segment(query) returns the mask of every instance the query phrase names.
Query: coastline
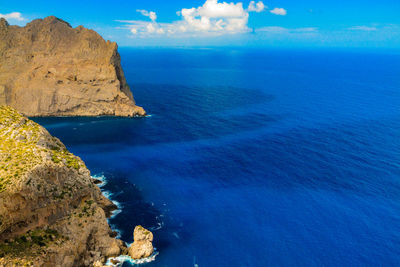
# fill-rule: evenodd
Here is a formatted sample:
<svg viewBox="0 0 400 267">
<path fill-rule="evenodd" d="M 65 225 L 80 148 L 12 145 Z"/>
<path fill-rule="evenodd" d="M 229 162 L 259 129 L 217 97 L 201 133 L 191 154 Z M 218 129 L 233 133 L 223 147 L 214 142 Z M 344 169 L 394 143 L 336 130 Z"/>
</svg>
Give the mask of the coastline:
<svg viewBox="0 0 400 267">
<path fill-rule="evenodd" d="M 106 218 L 109 225 L 112 230 L 112 231 L 117 233 L 116 237 L 114 238 L 120 239 L 122 234 L 122 230 L 118 229 L 115 225 L 110 223 L 110 219 L 112 219 L 122 212 L 123 206 L 117 201 L 111 198 L 114 194 L 114 193 L 107 190 L 104 190 L 103 187 L 107 184 L 107 180 L 104 174 L 97 174 L 90 177 L 96 181 L 102 182 L 100 183 L 95 182 L 95 183 L 100 189 L 103 195 L 104 196 L 112 202 L 117 208 L 111 211 L 110 216 Z M 125 244 L 127 244 L 126 241 Z"/>
<path fill-rule="evenodd" d="M 116 225 L 111 223 L 110 220 L 118 216 L 123 210 L 123 205 L 119 202 L 113 198 L 115 193 L 104 189 L 108 182 L 107 177 L 103 173 L 99 173 L 91 176 L 95 180 L 101 183 L 95 182 L 100 189 L 103 195 L 113 203 L 118 208 L 110 212 L 112 213 L 107 217 L 107 221 L 112 231 L 116 233 L 115 239 L 121 239 L 123 230 L 116 227 Z M 149 263 L 155 261 L 157 256 L 159 253 L 156 247 L 154 247 L 154 252 L 148 257 L 140 259 L 133 259 L 127 255 L 121 255 L 114 257 L 108 257 L 105 266 L 116 266 L 114 267 L 122 266 L 123 262 L 128 262 L 133 265 Z M 125 243 L 126 247 L 130 247 L 133 243 L 129 243 L 123 240 L 121 240 Z M 160 228 L 155 229 L 151 228 L 152 231 L 160 229 L 162 226 L 158 227 Z"/>
<path fill-rule="evenodd" d="M 12 264 L 20 259 L 25 260 L 27 265 L 43 266 L 84 266 L 101 265 L 110 257 L 128 255 L 135 259 L 144 258 L 153 252 L 153 236 L 151 232 L 139 225 L 134 226 L 134 242 L 131 246 L 119 239 L 123 233 L 109 222 L 121 213 L 123 206 L 117 201 L 112 199 L 113 193 L 101 189 L 106 183 L 105 177 L 101 183 L 96 183 L 85 163 L 77 156 L 71 153 L 59 139 L 51 135 L 44 127 L 28 118 L 63 118 L 67 117 L 130 118 L 149 117 L 141 106 L 137 106 L 123 71 L 117 44 L 104 39 L 95 31 L 79 26 L 74 28 L 67 22 L 53 16 L 42 19 L 36 19 L 23 26 L 10 25 L 5 18 L 0 18 L 0 57 L 2 74 L 0 78 L 0 164 L 0 241 L 1 249 L 0 266 L 4 262 Z M 36 231 L 42 231 L 40 238 L 29 236 Z M 53 234 L 47 233 L 48 228 Z"/>
<path fill-rule="evenodd" d="M 154 249 L 152 245 L 153 237 L 152 233 L 143 227 L 134 224 L 134 243 L 128 247 L 126 243 L 117 237 L 122 234 L 113 230 L 109 220 L 117 216 L 123 207 L 120 203 L 112 199 L 112 193 L 101 189 L 107 182 L 104 177 L 100 182 L 90 175 L 90 171 L 79 157 L 71 153 L 59 139 L 53 136 L 41 125 L 25 117 L 13 108 L 6 106 L 0 106 L 0 175 L 1 179 L 0 196 L 0 265 L 15 264 L 24 264 L 28 266 L 89 266 L 103 264 L 108 258 L 128 255 L 135 259 L 141 259 L 153 254 Z"/>
</svg>

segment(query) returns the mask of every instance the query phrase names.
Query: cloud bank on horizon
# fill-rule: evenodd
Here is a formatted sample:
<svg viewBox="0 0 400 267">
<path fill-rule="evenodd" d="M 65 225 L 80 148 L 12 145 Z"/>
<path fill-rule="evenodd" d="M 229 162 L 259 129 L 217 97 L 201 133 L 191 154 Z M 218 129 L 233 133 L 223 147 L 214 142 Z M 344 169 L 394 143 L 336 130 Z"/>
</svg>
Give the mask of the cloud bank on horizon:
<svg viewBox="0 0 400 267">
<path fill-rule="evenodd" d="M 107 39 L 115 41 L 121 46 L 180 46 L 245 46 L 264 47 L 268 46 L 281 47 L 373 47 L 400 48 L 400 0 L 387 0 L 376 2 L 367 2 L 360 7 L 358 0 L 346 0 L 346 8 L 332 9 L 338 5 L 332 1 L 310 1 L 287 0 L 281 5 L 270 4 L 265 0 L 179 0 L 167 1 L 161 0 L 141 1 L 137 0 L 127 1 L 120 0 L 119 4 L 111 5 L 105 0 L 88 1 L 72 0 L 70 5 L 59 4 L 51 5 L 38 4 L 29 0 L 7 1 L 0 8 L 0 17 L 5 19 L 12 25 L 24 26 L 28 22 L 34 19 L 54 15 L 67 21 L 74 26 L 83 25 L 96 31 Z M 75 9 L 78 3 L 82 8 Z"/>
<path fill-rule="evenodd" d="M 207 0 L 201 7 L 184 8 L 175 13 L 182 19 L 167 23 L 160 23 L 156 22 L 157 16 L 154 11 L 136 10 L 143 15 L 150 18 L 151 21 L 135 20 L 117 20 L 118 22 L 125 23 L 124 28 L 129 29 L 132 34 L 144 36 L 159 35 L 175 35 L 188 36 L 211 35 L 217 35 L 241 33 L 251 32 L 252 31 L 248 26 L 248 20 L 251 12 L 261 13 L 269 8 L 261 1 L 251 1 L 246 9 L 241 1 L 237 3 L 231 2 L 220 2 L 217 0 Z M 269 11 L 275 15 L 285 16 L 288 12 L 283 8 L 275 8 Z"/>
</svg>

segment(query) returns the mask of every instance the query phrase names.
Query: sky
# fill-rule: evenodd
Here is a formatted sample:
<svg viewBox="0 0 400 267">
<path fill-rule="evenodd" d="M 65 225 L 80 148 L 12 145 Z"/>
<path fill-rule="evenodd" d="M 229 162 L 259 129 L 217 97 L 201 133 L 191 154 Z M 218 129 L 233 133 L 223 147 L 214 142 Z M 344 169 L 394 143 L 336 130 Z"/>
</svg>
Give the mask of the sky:
<svg viewBox="0 0 400 267">
<path fill-rule="evenodd" d="M 231 0 L 224 1 L 218 0 L 148 0 L 144 1 L 128 0 L 103 1 L 75 0 L 68 1 L 14 0 L 12 1 L 0 1 L 0 17 L 6 18 L 10 24 L 22 26 L 34 19 L 53 15 L 67 21 L 74 27 L 81 25 L 95 30 L 108 40 L 115 41 L 121 46 L 148 47 L 197 47 L 220 46 L 270 47 L 309 47 L 378 48 L 400 49 L 400 0 L 294 0 L 267 0 L 263 1 Z"/>
</svg>

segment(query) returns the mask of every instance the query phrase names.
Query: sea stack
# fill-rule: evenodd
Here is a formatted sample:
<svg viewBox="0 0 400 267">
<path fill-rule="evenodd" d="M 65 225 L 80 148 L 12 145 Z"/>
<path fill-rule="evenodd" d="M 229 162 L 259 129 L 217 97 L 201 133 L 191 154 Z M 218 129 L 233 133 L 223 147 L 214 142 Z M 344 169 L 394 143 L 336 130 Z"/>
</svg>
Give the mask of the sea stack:
<svg viewBox="0 0 400 267">
<path fill-rule="evenodd" d="M 139 225 L 135 227 L 133 235 L 134 235 L 134 241 L 128 250 L 128 255 L 133 259 L 139 259 L 148 257 L 152 255 L 154 251 L 153 244 L 152 246 L 153 237 L 153 233 Z"/>
<path fill-rule="evenodd" d="M 92 266 L 96 262 L 105 262 L 107 257 L 117 256 L 127 249 L 122 241 L 112 237 L 112 231 L 108 224 L 105 212 L 114 206 L 112 202 L 103 196 L 100 190 L 94 183 L 89 171 L 82 160 L 68 151 L 60 140 L 50 135 L 47 130 L 22 115 L 11 107 L 0 106 L 0 266 Z"/>
<path fill-rule="evenodd" d="M 73 29 L 70 24 L 53 16 L 34 20 L 23 27 L 9 25 L 4 18 L 0 18 L 0 105 L 10 105 L 26 116 L 97 116 L 101 115 L 120 116 L 142 116 L 146 114 L 143 108 L 136 106 L 132 93 L 127 83 L 121 65 L 116 42 L 106 41 L 95 31 L 79 26 Z"/>
</svg>

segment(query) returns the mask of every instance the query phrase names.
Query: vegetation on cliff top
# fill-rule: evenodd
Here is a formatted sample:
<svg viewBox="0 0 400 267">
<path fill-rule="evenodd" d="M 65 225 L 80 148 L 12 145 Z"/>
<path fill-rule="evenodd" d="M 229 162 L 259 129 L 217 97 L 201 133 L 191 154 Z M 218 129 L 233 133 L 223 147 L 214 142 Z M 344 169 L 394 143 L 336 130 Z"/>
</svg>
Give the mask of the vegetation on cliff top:
<svg viewBox="0 0 400 267">
<path fill-rule="evenodd" d="M 23 116 L 19 112 L 12 108 L 7 106 L 0 106 L 0 192 L 4 191 L 8 185 L 18 181 L 26 174 L 36 166 L 50 159 L 54 164 L 64 164 L 69 167 L 78 170 L 85 165 L 83 162 L 68 151 L 62 143 L 58 139 L 53 137 L 39 125 Z"/>
<path fill-rule="evenodd" d="M 50 243 L 55 242 L 61 240 L 67 240 L 67 238 L 60 235 L 57 231 L 50 229 L 35 229 L 37 230 L 30 231 L 25 234 L 18 237 L 12 240 L 6 240 L 0 244 L 0 257 L 9 256 L 27 256 L 32 248 L 37 247 L 47 247 Z M 37 253 L 37 250 L 34 251 Z"/>
<path fill-rule="evenodd" d="M 68 240 L 68 238 L 60 234 L 56 231 L 48 228 L 49 229 L 36 229 L 28 232 L 14 239 L 10 240 L 6 240 L 0 243 L 0 265 L 7 263 L 6 267 L 7 266 L 23 266 L 34 266 L 34 261 L 35 257 L 45 252 L 46 248 L 53 245 L 59 245 Z"/>
</svg>

